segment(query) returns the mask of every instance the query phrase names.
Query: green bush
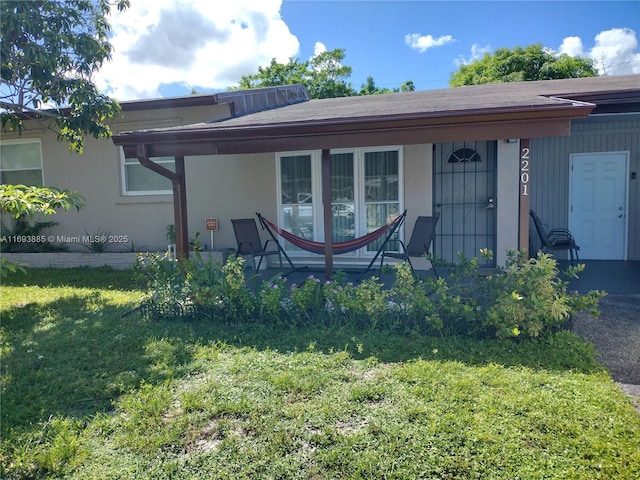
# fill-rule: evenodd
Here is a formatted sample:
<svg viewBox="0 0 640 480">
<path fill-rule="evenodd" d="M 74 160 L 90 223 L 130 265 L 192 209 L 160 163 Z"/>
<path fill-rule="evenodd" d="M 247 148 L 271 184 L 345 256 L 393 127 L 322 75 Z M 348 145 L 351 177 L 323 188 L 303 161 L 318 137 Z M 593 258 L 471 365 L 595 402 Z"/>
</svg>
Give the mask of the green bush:
<svg viewBox="0 0 640 480">
<path fill-rule="evenodd" d="M 223 265 L 210 259 L 204 263 L 200 255 L 196 253 L 196 259 L 183 259 L 179 261 L 167 255 L 151 254 L 140 254 L 134 267 L 136 271 L 148 278 L 150 294 L 142 301 L 141 310 L 153 318 L 179 318 L 190 320 L 202 317 L 223 319 L 228 322 L 241 321 L 250 318 L 255 314 L 254 309 L 256 305 L 255 299 L 246 287 L 243 271 L 244 259 L 233 257 Z"/>
<path fill-rule="evenodd" d="M 536 258 L 525 260 L 512 254 L 504 270 L 494 281 L 500 288 L 501 294 L 497 295 L 484 320 L 484 325 L 495 330 L 495 334 L 500 337 L 517 336 L 523 334 L 527 337 L 535 337 L 546 331 L 561 328 L 569 324 L 575 311 L 590 309 L 596 313 L 597 301 L 605 293 L 593 291 L 583 296 L 575 292 L 571 293 L 567 291 L 568 282 L 561 280 L 556 261 L 548 255 L 541 254 Z M 574 276 L 584 269 L 584 264 L 577 267 L 570 267 L 565 274 Z"/>
<path fill-rule="evenodd" d="M 204 262 L 198 253 L 195 259 L 176 261 L 160 255 L 144 255 L 139 257 L 136 268 L 148 276 L 150 293 L 143 302 L 142 309 L 149 317 L 166 319 L 179 318 L 189 320 L 204 318 L 232 323 L 259 322 L 263 324 L 318 327 L 346 325 L 389 332 L 452 335 L 512 337 L 536 337 L 568 326 L 574 312 L 587 309 L 597 312 L 598 299 L 605 293 L 595 291 L 585 295 L 567 291 L 568 282 L 561 280 L 556 262 L 549 255 L 540 254 L 537 258 L 526 259 L 523 253 L 509 252 L 507 264 L 488 276 L 480 274 L 477 260 L 461 258 L 455 272 L 446 279 L 418 278 L 406 263 L 396 264 L 393 284 L 387 289 L 375 276 L 357 285 L 340 280 L 323 282 L 311 275 L 299 285 L 289 284 L 285 278 L 279 276 L 265 282 L 253 291 L 247 287 L 244 272 L 244 259 L 232 256 L 224 265 L 212 261 Z M 569 268 L 564 274 L 574 277 L 583 269 L 584 265 Z M 493 253 L 484 249 L 481 254 L 488 257 Z"/>
</svg>

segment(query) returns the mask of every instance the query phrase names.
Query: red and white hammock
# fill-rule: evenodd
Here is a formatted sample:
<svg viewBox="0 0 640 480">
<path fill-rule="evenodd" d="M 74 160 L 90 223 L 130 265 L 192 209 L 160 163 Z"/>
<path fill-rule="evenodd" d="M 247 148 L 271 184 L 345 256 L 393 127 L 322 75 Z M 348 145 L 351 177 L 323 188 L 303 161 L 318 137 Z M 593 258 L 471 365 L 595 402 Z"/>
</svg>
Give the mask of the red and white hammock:
<svg viewBox="0 0 640 480">
<path fill-rule="evenodd" d="M 382 237 L 387 233 L 386 237 L 374 259 L 375 260 L 390 238 L 400 226 L 404 220 L 406 215 L 406 210 L 385 225 L 372 232 L 360 237 L 346 241 L 332 243 L 332 251 L 336 254 L 342 254 L 354 251 L 367 245 Z M 322 242 L 311 241 L 295 235 L 288 231 L 281 228 L 264 218 L 260 213 L 256 213 L 263 228 L 266 228 L 273 238 L 272 229 L 287 241 L 295 246 L 307 251 L 318 254 L 325 254 L 325 244 Z"/>
</svg>

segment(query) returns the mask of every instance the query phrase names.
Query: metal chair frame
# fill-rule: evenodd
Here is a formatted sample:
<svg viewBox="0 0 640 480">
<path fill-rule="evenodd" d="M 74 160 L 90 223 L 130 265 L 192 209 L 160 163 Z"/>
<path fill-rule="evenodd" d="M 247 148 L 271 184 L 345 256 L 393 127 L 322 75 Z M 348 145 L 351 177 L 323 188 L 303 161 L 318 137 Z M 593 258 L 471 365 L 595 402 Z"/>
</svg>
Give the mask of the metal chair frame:
<svg viewBox="0 0 640 480">
<path fill-rule="evenodd" d="M 380 271 L 384 263 L 385 257 L 393 258 L 405 261 L 409 264 L 411 270 L 415 275 L 415 271 L 412 263 L 409 257 L 419 257 L 428 255 L 435 236 L 436 229 L 435 228 L 440 216 L 438 213 L 433 216 L 421 216 L 417 217 L 409 242 L 406 244 L 400 240 L 401 252 L 388 251 L 384 250 L 381 255 Z M 433 262 L 431 262 L 434 273 L 437 278 L 440 278 Z"/>
</svg>

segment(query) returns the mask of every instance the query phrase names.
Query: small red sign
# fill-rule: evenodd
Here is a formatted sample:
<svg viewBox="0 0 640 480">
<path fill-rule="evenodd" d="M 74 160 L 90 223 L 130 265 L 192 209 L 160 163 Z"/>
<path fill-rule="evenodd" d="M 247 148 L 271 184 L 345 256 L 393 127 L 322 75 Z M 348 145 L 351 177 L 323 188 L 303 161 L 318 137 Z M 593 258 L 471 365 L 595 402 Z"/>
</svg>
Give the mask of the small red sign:
<svg viewBox="0 0 640 480">
<path fill-rule="evenodd" d="M 205 226 L 207 231 L 218 231 L 218 219 L 216 218 L 206 218 L 205 221 Z"/>
</svg>

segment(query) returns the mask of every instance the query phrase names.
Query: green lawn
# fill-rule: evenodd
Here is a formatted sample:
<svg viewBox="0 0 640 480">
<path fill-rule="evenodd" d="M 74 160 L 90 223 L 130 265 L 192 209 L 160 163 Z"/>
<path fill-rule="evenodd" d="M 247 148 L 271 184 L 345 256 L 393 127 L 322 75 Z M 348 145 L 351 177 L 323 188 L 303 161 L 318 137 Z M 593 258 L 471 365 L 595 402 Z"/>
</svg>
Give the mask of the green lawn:
<svg viewBox="0 0 640 480">
<path fill-rule="evenodd" d="M 229 325 L 210 322 L 152 322 L 130 313 L 143 293 L 128 271 L 75 269 L 69 270 L 32 270 L 2 283 L 0 299 L 2 372 L 0 478 L 157 479 L 262 478 L 543 479 L 640 479 L 640 416 L 597 363 L 593 347 L 567 331 L 536 341 L 484 340 L 391 335 L 372 330 L 268 328 L 253 324 Z"/>
</svg>

